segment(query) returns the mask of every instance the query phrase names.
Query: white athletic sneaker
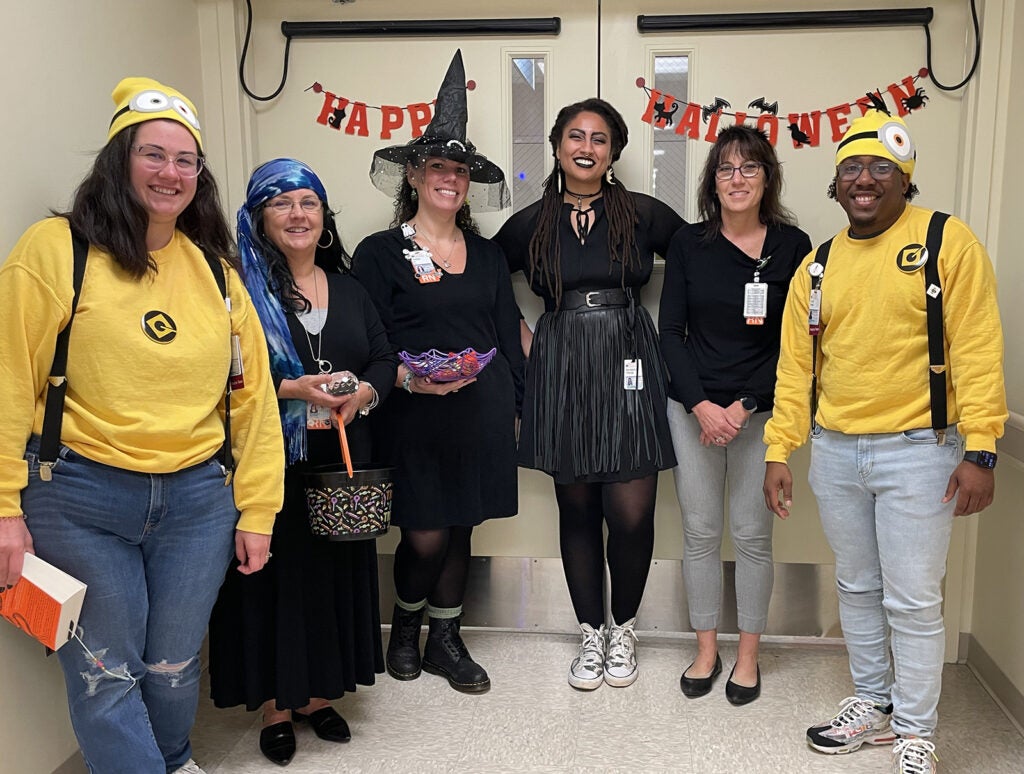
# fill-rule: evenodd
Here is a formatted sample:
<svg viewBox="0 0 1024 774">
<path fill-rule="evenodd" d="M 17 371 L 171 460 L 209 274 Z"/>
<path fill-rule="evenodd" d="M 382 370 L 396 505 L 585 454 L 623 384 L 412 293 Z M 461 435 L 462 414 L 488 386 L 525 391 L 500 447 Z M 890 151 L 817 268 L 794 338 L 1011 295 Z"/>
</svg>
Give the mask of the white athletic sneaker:
<svg viewBox="0 0 1024 774">
<path fill-rule="evenodd" d="M 882 709 L 869 701 L 856 697 L 848 697 L 842 702 L 838 712 L 833 718 L 809 728 L 806 735 L 807 742 L 814 749 L 827 754 L 843 754 L 855 751 L 865 743 L 873 745 L 893 744 L 897 737 L 891 730 L 889 723 L 892 710 L 892 706 Z"/>
<path fill-rule="evenodd" d="M 568 682 L 572 687 L 583 690 L 593 690 L 600 686 L 603 679 L 603 666 L 605 651 L 606 631 L 603 623 L 597 631 L 587 623 L 580 623 L 582 638 L 578 654 L 570 666 Z"/>
<path fill-rule="evenodd" d="M 935 774 L 937 770 L 937 757 L 935 753 L 935 744 L 925 739 L 914 737 L 898 738 L 893 749 L 893 774 Z"/>
<path fill-rule="evenodd" d="M 174 771 L 173 774 L 206 774 L 191 757 L 185 764 Z"/>
<path fill-rule="evenodd" d="M 630 619 L 620 626 L 613 623 L 609 629 L 607 645 L 604 662 L 604 681 L 613 687 L 623 687 L 631 685 L 636 679 L 638 675 L 638 669 L 635 648 L 635 644 L 638 638 L 633 629 L 635 622 L 635 617 Z"/>
</svg>

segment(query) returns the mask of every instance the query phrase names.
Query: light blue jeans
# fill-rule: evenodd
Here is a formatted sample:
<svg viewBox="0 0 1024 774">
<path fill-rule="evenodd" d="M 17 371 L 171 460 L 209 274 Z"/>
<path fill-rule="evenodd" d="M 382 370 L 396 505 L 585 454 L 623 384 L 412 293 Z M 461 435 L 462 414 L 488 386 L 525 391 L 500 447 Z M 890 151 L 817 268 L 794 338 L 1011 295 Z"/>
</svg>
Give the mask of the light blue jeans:
<svg viewBox="0 0 1024 774">
<path fill-rule="evenodd" d="M 949 478 L 962 457 L 962 439 L 951 426 L 944 445 L 937 446 L 933 430 L 925 429 L 892 434 L 850 435 L 816 428 L 813 434 L 809 482 L 817 499 L 824 531 L 835 555 L 840 614 L 856 695 L 881 705 L 894 704 L 892 727 L 896 733 L 929 737 L 935 731 L 944 652 L 942 588 L 955 502 L 941 503 Z"/>
<path fill-rule="evenodd" d="M 774 516 L 766 506 L 762 492 L 765 446 L 762 440 L 764 426 L 771 414 L 764 412 L 752 415 L 749 424 L 725 447 L 700 445 L 700 422 L 678 402 L 668 399 L 668 420 L 678 465 L 673 472 L 683 519 L 684 545 L 684 575 L 691 625 L 697 631 L 718 629 L 722 597 L 722 573 L 721 548 L 725 519 L 726 483 L 729 491 L 729 525 L 736 556 L 735 582 L 737 599 L 737 623 L 740 631 L 757 634 L 764 632 L 773 583 L 772 534 Z"/>
<path fill-rule="evenodd" d="M 219 464 L 210 461 L 172 474 L 154 475 L 135 473 L 90 461 L 63 446 L 50 482 L 41 481 L 38 474 L 38 438 L 33 438 L 28 445 L 29 482 L 21 497 L 37 555 L 88 584 L 78 628 L 88 652 L 76 641 L 68 642 L 58 652 L 66 683 L 72 724 L 90 772 L 94 774 L 165 774 L 182 766 L 191 756 L 190 734 L 197 707 L 200 671 L 198 655 L 209 616 L 233 551 L 236 512 L 231 487 L 226 487 Z"/>
</svg>

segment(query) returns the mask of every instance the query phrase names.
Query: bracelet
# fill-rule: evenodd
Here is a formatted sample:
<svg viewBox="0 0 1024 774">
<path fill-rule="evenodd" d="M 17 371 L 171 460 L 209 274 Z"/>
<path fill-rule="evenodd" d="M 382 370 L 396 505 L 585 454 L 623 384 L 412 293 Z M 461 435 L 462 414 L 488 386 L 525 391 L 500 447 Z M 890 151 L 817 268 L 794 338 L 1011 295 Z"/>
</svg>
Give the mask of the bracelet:
<svg viewBox="0 0 1024 774">
<path fill-rule="evenodd" d="M 408 393 L 412 394 L 411 383 L 414 377 L 413 373 L 408 370 L 402 381 L 402 388 Z"/>
<path fill-rule="evenodd" d="M 21 514 L 13 515 L 4 515 L 0 516 L 0 520 L 11 519 L 18 519 L 25 520 L 26 518 L 25 514 Z"/>
<path fill-rule="evenodd" d="M 373 386 L 368 382 L 361 382 L 361 384 L 366 384 L 369 388 L 371 392 L 371 401 L 359 410 L 359 415 L 365 417 L 379 404 L 379 395 Z"/>
</svg>

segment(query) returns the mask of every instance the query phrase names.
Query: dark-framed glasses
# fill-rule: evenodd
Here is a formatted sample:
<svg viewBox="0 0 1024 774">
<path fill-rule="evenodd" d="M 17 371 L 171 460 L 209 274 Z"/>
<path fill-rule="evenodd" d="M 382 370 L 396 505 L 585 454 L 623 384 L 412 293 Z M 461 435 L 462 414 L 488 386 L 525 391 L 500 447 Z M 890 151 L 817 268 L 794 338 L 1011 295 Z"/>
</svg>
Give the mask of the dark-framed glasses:
<svg viewBox="0 0 1024 774">
<path fill-rule="evenodd" d="M 277 215 L 282 216 L 289 214 L 297 204 L 301 211 L 308 214 L 316 211 L 322 207 L 319 199 L 314 197 L 305 197 L 299 200 L 294 200 L 286 198 L 277 198 L 269 201 L 265 204 L 265 208 Z"/>
<path fill-rule="evenodd" d="M 183 152 L 172 157 L 160 146 L 146 144 L 144 145 L 132 146 L 132 152 L 147 170 L 156 172 L 165 168 L 168 163 L 173 163 L 175 169 L 181 177 L 193 178 L 199 175 L 204 165 L 204 161 L 202 157 L 196 154 L 188 152 Z"/>
<path fill-rule="evenodd" d="M 837 176 L 840 181 L 850 182 L 859 178 L 865 168 L 869 171 L 870 176 L 877 181 L 889 180 L 899 166 L 892 161 L 878 160 L 866 165 L 856 161 L 844 161 L 837 166 Z"/>
<path fill-rule="evenodd" d="M 723 163 L 718 165 L 715 170 L 716 179 L 723 181 L 731 180 L 733 178 L 735 171 L 739 170 L 742 177 L 747 178 L 751 178 L 756 177 L 762 166 L 760 162 L 748 161 L 738 166 L 727 163 Z"/>
</svg>

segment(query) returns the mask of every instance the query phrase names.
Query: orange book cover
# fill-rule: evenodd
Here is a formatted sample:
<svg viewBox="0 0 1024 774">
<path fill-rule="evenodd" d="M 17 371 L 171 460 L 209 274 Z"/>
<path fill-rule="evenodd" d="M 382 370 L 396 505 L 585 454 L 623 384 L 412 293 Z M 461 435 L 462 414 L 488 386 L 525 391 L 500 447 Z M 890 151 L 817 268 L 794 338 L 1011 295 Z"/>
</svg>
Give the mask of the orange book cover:
<svg viewBox="0 0 1024 774">
<path fill-rule="evenodd" d="M 70 640 L 76 629 L 86 589 L 86 585 L 34 555 L 26 553 L 22 578 L 11 588 L 0 591 L 0 614 L 5 618 L 52 650 L 56 650 Z"/>
</svg>

